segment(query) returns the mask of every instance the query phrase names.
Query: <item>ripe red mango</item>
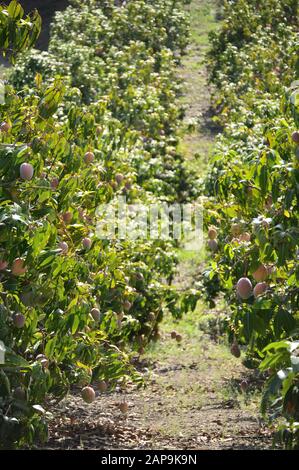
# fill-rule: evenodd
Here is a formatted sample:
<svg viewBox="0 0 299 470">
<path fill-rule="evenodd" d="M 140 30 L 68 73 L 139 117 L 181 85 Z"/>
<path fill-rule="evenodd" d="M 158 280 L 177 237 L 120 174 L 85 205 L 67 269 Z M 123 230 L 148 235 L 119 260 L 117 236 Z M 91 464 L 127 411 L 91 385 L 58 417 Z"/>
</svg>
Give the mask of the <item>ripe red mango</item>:
<svg viewBox="0 0 299 470">
<path fill-rule="evenodd" d="M 16 328 L 20 329 L 24 327 L 26 319 L 24 315 L 20 313 L 16 313 L 13 318 L 13 322 Z"/>
<path fill-rule="evenodd" d="M 34 174 L 34 169 L 32 165 L 28 163 L 22 163 L 20 167 L 20 175 L 21 179 L 26 180 L 28 181 L 32 179 Z"/>
<path fill-rule="evenodd" d="M 250 280 L 248 278 L 244 277 L 242 278 L 240 278 L 237 284 L 237 292 L 240 298 L 243 299 L 248 299 L 252 294 L 252 284 Z"/>
<path fill-rule="evenodd" d="M 63 241 L 59 243 L 59 248 L 60 248 L 62 253 L 65 254 L 68 252 L 68 244 L 65 242 Z"/>
<path fill-rule="evenodd" d="M 217 235 L 217 230 L 213 227 L 209 227 L 208 233 L 208 237 L 211 241 L 212 240 L 216 239 Z"/>
<path fill-rule="evenodd" d="M 266 267 L 262 264 L 258 267 L 258 268 L 253 274 L 254 279 L 258 282 L 262 282 L 266 280 L 268 276 L 268 271 Z"/>
<path fill-rule="evenodd" d="M 82 242 L 83 247 L 84 249 L 89 250 L 90 249 L 92 244 L 92 240 L 90 238 L 86 237 L 85 237 Z"/>
<path fill-rule="evenodd" d="M 85 153 L 84 157 L 85 163 L 89 164 L 93 162 L 95 158 L 95 156 L 93 152 L 88 151 L 88 152 Z"/>
<path fill-rule="evenodd" d="M 10 123 L 6 122 L 2 122 L 0 125 L 0 131 L 3 132 L 9 132 L 9 131 L 11 128 L 12 127 Z"/>
<path fill-rule="evenodd" d="M 266 282 L 263 282 L 256 284 L 253 291 L 254 295 L 255 299 L 256 298 L 262 295 L 266 292 L 268 288 L 268 284 Z"/>
<path fill-rule="evenodd" d="M 89 404 L 95 401 L 96 397 L 95 392 L 93 388 L 89 386 L 85 387 L 84 387 L 81 392 L 82 399 L 87 403 Z"/>
<path fill-rule="evenodd" d="M 92 318 L 96 321 L 99 321 L 101 317 L 100 310 L 97 308 L 93 308 L 90 313 L 91 313 Z"/>
<path fill-rule="evenodd" d="M 21 258 L 18 258 L 13 261 L 12 270 L 11 270 L 13 275 L 18 276 L 23 275 L 26 273 L 27 269 L 25 266 L 25 260 Z"/>
<path fill-rule="evenodd" d="M 292 138 L 293 142 L 299 144 L 299 131 L 294 131 L 292 134 Z"/>
</svg>

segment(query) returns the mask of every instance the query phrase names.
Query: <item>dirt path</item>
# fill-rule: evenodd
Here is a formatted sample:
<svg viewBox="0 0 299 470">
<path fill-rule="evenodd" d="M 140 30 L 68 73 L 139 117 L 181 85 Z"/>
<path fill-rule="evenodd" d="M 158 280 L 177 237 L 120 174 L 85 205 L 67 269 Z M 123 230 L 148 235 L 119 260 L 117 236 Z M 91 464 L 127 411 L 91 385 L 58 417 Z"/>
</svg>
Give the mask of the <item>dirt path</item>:
<svg viewBox="0 0 299 470">
<path fill-rule="evenodd" d="M 132 385 L 125 391 L 119 390 L 101 395 L 96 402 L 88 407 L 81 399 L 79 393 L 69 397 L 53 411 L 56 416 L 50 427 L 50 440 L 46 448 L 53 449 L 105 449 L 114 450 L 143 449 L 172 449 L 185 450 L 216 449 L 262 449 L 269 448 L 271 444 L 269 432 L 260 425 L 257 418 L 257 382 L 252 376 L 247 392 L 243 395 L 240 390 L 240 383 L 244 378 L 245 372 L 239 361 L 230 355 L 225 345 L 213 343 L 210 338 L 202 333 L 198 327 L 201 316 L 199 311 L 196 317 L 190 315 L 176 325 L 171 321 L 164 324 L 164 339 L 149 351 L 144 361 L 149 370 L 149 378 L 146 388 L 138 389 Z M 175 327 L 183 336 L 183 343 L 178 345 L 168 332 Z M 119 410 L 119 404 L 124 401 L 129 404 L 129 411 L 125 417 Z"/>
<path fill-rule="evenodd" d="M 205 55 L 209 47 L 208 40 L 208 34 L 217 28 L 218 24 L 215 0 L 193 0 L 189 7 L 191 41 L 186 55 L 183 61 L 183 66 L 181 72 L 181 76 L 184 83 L 184 94 L 182 102 L 186 110 L 185 122 L 186 126 L 190 123 L 194 131 L 184 136 L 182 143 L 182 149 L 190 166 L 197 170 L 199 177 L 204 174 L 209 157 L 213 149 L 214 140 L 217 129 L 213 124 L 210 113 L 210 91 L 207 81 L 207 73 L 205 63 Z"/>
<path fill-rule="evenodd" d="M 240 385 L 248 373 L 238 360 L 231 356 L 223 340 L 213 341 L 210 335 L 217 313 L 204 316 L 204 306 L 199 306 L 196 312 L 187 316 L 177 324 L 171 319 L 166 319 L 162 325 L 163 339 L 147 351 L 142 364 L 143 371 L 148 373 L 147 387 L 139 389 L 130 384 L 125 392 L 120 389 L 100 395 L 97 401 L 88 407 L 82 400 L 79 393 L 74 393 L 57 406 L 51 406 L 54 418 L 50 425 L 50 440 L 46 448 L 55 449 L 187 449 L 263 449 L 271 447 L 271 438 L 268 431 L 262 427 L 258 420 L 259 380 L 253 375 L 247 378 L 249 384 L 245 393 L 241 391 Z M 180 74 L 186 84 L 183 100 L 186 107 L 185 125 L 191 120 L 195 123 L 194 132 L 183 138 L 181 146 L 186 156 L 187 165 L 195 168 L 199 176 L 205 172 L 205 167 L 213 146 L 215 133 L 209 115 L 209 90 L 206 83 L 206 72 L 203 61 L 208 41 L 208 32 L 218 26 L 215 20 L 215 5 L 213 0 L 193 0 L 190 7 L 192 40 Z M 201 260 L 186 260 L 182 257 L 183 274 L 190 278 Z M 183 342 L 178 344 L 169 335 L 174 328 L 183 335 Z M 129 404 L 129 411 L 124 417 L 119 410 L 119 404 L 124 401 Z"/>
</svg>

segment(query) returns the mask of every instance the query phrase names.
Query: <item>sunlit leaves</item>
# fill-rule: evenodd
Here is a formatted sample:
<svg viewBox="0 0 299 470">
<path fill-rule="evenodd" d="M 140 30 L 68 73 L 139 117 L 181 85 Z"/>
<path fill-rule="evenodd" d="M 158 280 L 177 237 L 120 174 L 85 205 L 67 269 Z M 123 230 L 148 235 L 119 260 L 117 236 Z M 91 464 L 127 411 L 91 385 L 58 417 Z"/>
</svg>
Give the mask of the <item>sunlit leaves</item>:
<svg viewBox="0 0 299 470">
<path fill-rule="evenodd" d="M 5 6 L 0 6 L 0 23 L 1 27 L 0 40 L 0 48 L 2 55 L 8 55 L 11 60 L 14 61 L 17 54 L 31 47 L 35 42 L 39 35 L 41 28 L 41 18 L 36 10 L 28 16 L 24 17 L 24 11 L 21 5 L 18 1 L 12 0 L 7 7 Z"/>
</svg>

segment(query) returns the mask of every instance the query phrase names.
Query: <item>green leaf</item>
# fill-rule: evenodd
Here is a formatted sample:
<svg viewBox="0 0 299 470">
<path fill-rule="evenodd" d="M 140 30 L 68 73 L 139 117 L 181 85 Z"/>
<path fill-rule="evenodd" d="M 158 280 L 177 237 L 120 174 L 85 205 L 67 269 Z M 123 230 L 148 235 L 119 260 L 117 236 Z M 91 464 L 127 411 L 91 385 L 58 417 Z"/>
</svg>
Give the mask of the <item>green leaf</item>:
<svg viewBox="0 0 299 470">
<path fill-rule="evenodd" d="M 46 357 L 50 357 L 49 358 L 53 357 L 55 348 L 57 343 L 57 338 L 55 337 L 51 339 L 47 342 L 47 343 L 45 347 L 45 353 Z"/>
<path fill-rule="evenodd" d="M 18 355 L 12 350 L 10 348 L 6 348 L 5 363 L 5 367 L 9 367 L 26 368 L 31 368 L 31 366 L 22 356 Z"/>
<path fill-rule="evenodd" d="M 34 257 L 38 255 L 46 246 L 51 235 L 52 230 L 49 222 L 45 221 L 42 226 L 35 230 L 33 237 L 31 238 L 30 242 L 32 249 L 32 253 Z"/>
<path fill-rule="evenodd" d="M 24 11 L 18 1 L 14 0 L 12 1 L 11 1 L 7 9 L 7 10 L 9 14 L 12 19 L 19 19 L 23 17 L 24 13 Z"/>
<path fill-rule="evenodd" d="M 280 309 L 276 315 L 274 319 L 274 329 L 276 337 L 279 338 L 283 332 L 290 334 L 292 331 L 296 326 L 296 322 L 294 318 L 291 313 L 286 310 L 282 309 Z"/>
<path fill-rule="evenodd" d="M 288 362 L 289 356 L 287 352 L 283 350 L 272 354 L 268 354 L 262 362 L 261 361 L 260 368 L 261 370 L 265 370 L 279 367 Z"/>
<path fill-rule="evenodd" d="M 79 315 L 73 315 L 73 319 L 72 326 L 71 330 L 72 334 L 75 334 L 77 331 L 80 321 Z"/>
<path fill-rule="evenodd" d="M 290 341 L 282 341 L 278 342 L 274 342 L 267 345 L 263 350 L 263 352 L 268 352 L 266 351 L 281 349 L 285 349 L 289 350 L 291 343 Z"/>
</svg>

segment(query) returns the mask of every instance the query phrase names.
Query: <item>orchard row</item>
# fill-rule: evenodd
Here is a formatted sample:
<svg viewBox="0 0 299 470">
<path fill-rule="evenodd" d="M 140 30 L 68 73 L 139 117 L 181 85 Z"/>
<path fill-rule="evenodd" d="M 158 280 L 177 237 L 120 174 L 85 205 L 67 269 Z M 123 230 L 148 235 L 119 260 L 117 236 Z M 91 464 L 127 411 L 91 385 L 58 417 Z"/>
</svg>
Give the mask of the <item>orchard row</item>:
<svg viewBox="0 0 299 470">
<path fill-rule="evenodd" d="M 212 34 L 208 59 L 211 83 L 215 90 L 213 100 L 219 123 L 225 130 L 219 139 L 206 184 L 206 195 L 211 196 L 206 204 L 206 224 L 209 239 L 208 244 L 212 254 L 210 263 L 201 280 L 211 305 L 221 292 L 227 301 L 227 324 L 232 354 L 238 357 L 242 355 L 244 364 L 251 369 L 260 368 L 267 378 L 261 410 L 270 420 L 282 415 L 284 420 L 280 430 L 280 436 L 287 447 L 299 447 L 299 310 L 299 267 L 298 262 L 299 216 L 298 206 L 299 200 L 299 85 L 296 81 L 298 70 L 298 21 L 297 2 L 292 0 L 266 0 L 262 2 L 255 0 L 225 2 L 223 13 L 224 19 L 218 32 Z"/>
<path fill-rule="evenodd" d="M 0 105 L 1 120 L 0 143 L 0 338 L 6 349 L 4 366 L 0 364 L 0 447 L 22 446 L 47 437 L 47 412 L 43 404 L 51 397 L 63 399 L 72 384 L 81 384 L 83 400 L 90 404 L 100 394 L 115 386 L 125 387 L 129 380 L 142 380 L 132 366 L 131 351 L 141 353 L 149 340 L 157 340 L 160 334 L 158 326 L 166 309 L 178 316 L 197 302 L 193 294 L 182 296 L 170 284 L 177 263 L 173 243 L 157 240 L 99 240 L 95 233 L 98 205 L 110 203 L 118 195 L 126 196 L 128 203 L 182 202 L 193 198 L 196 193 L 191 178 L 184 167 L 182 156 L 177 153 L 177 130 L 182 114 L 176 103 L 180 88 L 176 75 L 176 67 L 186 46 L 188 29 L 181 1 L 165 0 L 134 0 L 115 7 L 113 0 L 74 2 L 63 12 L 57 13 L 52 28 L 48 52 L 33 50 L 19 57 L 8 79 L 4 104 Z M 2 13 L 10 24 L 7 30 L 16 32 L 6 42 L 7 50 L 16 52 L 32 43 L 17 40 L 27 22 L 38 29 L 41 21 L 37 15 L 24 22 L 22 7 L 14 1 Z M 127 412 L 127 404 L 123 403 L 120 411 Z M 29 28 L 28 39 L 34 34 Z"/>
</svg>

